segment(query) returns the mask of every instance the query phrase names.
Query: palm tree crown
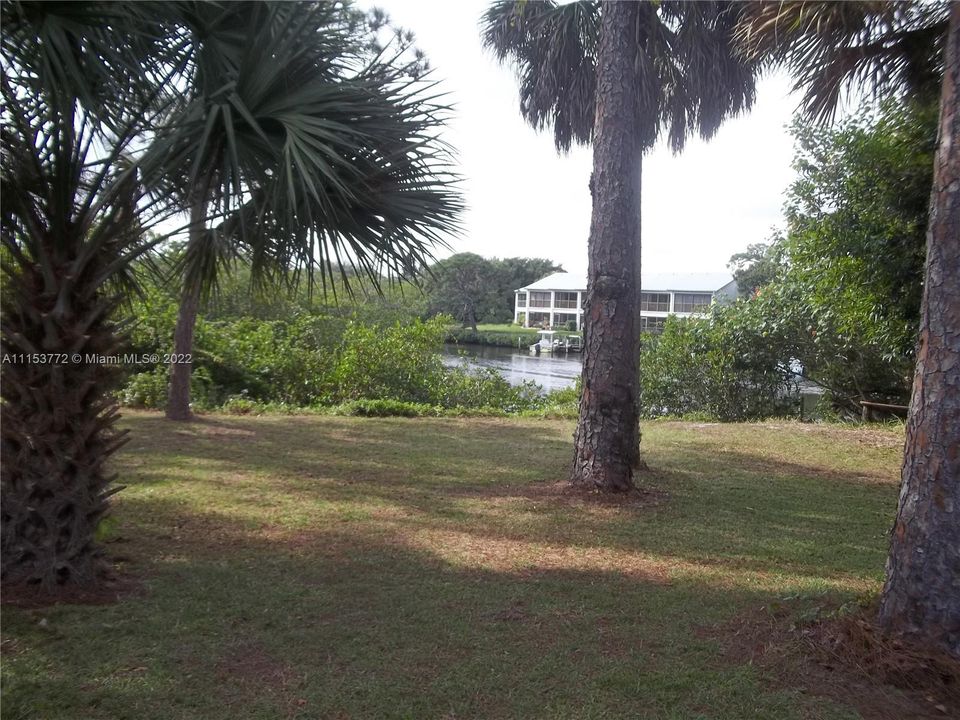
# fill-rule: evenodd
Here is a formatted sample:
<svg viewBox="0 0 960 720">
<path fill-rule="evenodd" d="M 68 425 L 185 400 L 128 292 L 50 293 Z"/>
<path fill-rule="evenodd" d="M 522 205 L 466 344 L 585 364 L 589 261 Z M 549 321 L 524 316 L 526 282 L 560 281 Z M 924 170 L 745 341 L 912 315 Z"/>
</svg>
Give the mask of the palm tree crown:
<svg viewBox="0 0 960 720">
<path fill-rule="evenodd" d="M 949 3 L 872 0 L 837 2 L 796 0 L 788 2 L 747 2 L 742 9 L 742 20 L 736 32 L 737 41 L 747 56 L 777 65 L 787 65 L 795 79 L 795 88 L 803 93 L 801 105 L 806 114 L 820 121 L 830 120 L 840 104 L 845 89 L 856 89 L 880 96 L 900 93 L 937 99 L 943 75 L 944 45 L 948 23 Z"/>
<path fill-rule="evenodd" d="M 455 229 L 460 206 L 449 149 L 436 137 L 447 109 L 436 100 L 434 84 L 409 75 L 408 66 L 386 50 L 372 56 L 358 34 L 354 15 L 333 3 L 256 2 L 197 6 L 189 18 L 191 53 L 188 79 L 189 95 L 158 132 L 145 163 L 163 191 L 172 190 L 185 210 L 201 202 L 218 226 L 187 258 L 187 280 L 207 285 L 215 284 L 217 264 L 243 248 L 251 251 L 255 272 L 275 270 L 282 276 L 292 265 L 331 272 L 352 265 L 376 283 L 384 272 L 409 274 L 429 261 L 431 248 Z"/>
<path fill-rule="evenodd" d="M 634 67 L 639 86 L 636 113 L 636 132 L 643 148 L 650 147 L 665 133 L 674 152 L 681 150 L 688 136 L 695 133 L 708 140 L 726 118 L 750 109 L 755 99 L 756 62 L 739 54 L 730 40 L 740 18 L 738 2 L 687 2 L 667 0 L 659 3 L 641 2 L 637 19 Z M 596 91 L 596 58 L 600 29 L 601 2 L 587 0 L 561 4 L 554 1 L 499 0 L 491 5 L 482 19 L 483 42 L 502 61 L 512 61 L 518 74 L 521 114 L 537 130 L 552 124 L 556 148 L 567 152 L 573 143 L 590 144 L 593 135 Z"/>
</svg>

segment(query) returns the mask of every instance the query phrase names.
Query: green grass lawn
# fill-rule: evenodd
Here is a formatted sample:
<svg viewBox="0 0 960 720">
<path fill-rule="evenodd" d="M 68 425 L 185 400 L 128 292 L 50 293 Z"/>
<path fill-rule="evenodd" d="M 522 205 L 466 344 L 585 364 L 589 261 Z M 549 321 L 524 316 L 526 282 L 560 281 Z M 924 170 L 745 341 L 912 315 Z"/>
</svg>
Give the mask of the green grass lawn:
<svg viewBox="0 0 960 720">
<path fill-rule="evenodd" d="M 536 335 L 537 331 L 535 328 L 525 328 L 521 326 L 510 323 L 496 324 L 491 323 L 487 324 L 478 324 L 478 332 L 507 333 L 521 335 Z"/>
<path fill-rule="evenodd" d="M 171 424 L 155 414 L 127 414 L 133 439 L 115 461 L 125 490 L 118 495 L 108 551 L 143 587 L 117 604 L 3 610 L 3 718 L 85 719 L 386 718 L 778 718 L 857 718 L 857 712 L 841 701 L 811 694 L 755 665 L 726 656 L 721 628 L 784 603 L 798 611 L 814 604 L 841 602 L 880 590 L 888 529 L 895 510 L 902 435 L 893 429 L 858 430 L 787 423 L 730 425 L 653 422 L 643 429 L 650 491 L 643 506 L 603 504 L 559 493 L 553 483 L 564 478 L 570 457 L 572 424 L 558 421 L 209 416 L 191 425 Z"/>
</svg>

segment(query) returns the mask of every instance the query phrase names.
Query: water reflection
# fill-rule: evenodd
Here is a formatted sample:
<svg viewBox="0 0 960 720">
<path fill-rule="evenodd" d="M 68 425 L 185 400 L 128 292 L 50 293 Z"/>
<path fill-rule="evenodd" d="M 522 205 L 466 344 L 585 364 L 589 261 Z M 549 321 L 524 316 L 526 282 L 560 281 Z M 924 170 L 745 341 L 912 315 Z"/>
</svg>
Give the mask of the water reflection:
<svg viewBox="0 0 960 720">
<path fill-rule="evenodd" d="M 557 354 L 543 353 L 538 356 L 514 349 L 503 347 L 449 344 L 443 347 L 444 362 L 449 365 L 459 364 L 461 354 L 471 367 L 492 368 L 500 372 L 510 383 L 515 385 L 527 380 L 535 382 L 543 387 L 546 392 L 573 386 L 582 369 L 582 357 L 581 353 Z"/>
</svg>

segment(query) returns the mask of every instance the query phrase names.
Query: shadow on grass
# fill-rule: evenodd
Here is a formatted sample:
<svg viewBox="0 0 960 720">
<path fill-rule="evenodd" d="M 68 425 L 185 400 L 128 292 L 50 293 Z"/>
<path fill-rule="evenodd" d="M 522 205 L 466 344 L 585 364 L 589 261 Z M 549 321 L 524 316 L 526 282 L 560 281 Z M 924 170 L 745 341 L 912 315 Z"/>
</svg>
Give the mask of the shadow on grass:
<svg viewBox="0 0 960 720">
<path fill-rule="evenodd" d="M 356 528 L 333 527 L 301 532 L 260 531 L 218 513 L 186 514 L 179 538 L 146 537 L 130 543 L 147 577 L 147 596 L 98 610 L 63 606 L 43 613 L 46 626 L 37 626 L 38 613 L 13 615 L 4 631 L 30 649 L 15 659 L 6 684 L 5 713 L 31 708 L 29 716 L 103 718 L 369 717 L 412 718 L 696 717 L 706 707 L 710 718 L 800 718 L 803 705 L 792 693 L 764 688 L 756 672 L 717 663 L 717 642 L 697 635 L 696 626 L 722 621 L 742 607 L 772 602 L 775 594 L 742 589 L 707 592 L 696 582 L 669 582 L 655 575 L 644 579 L 615 570 L 541 569 L 496 570 L 455 564 L 393 536 L 359 533 Z M 156 498 L 131 502 L 123 512 L 163 516 L 176 508 Z"/>
<path fill-rule="evenodd" d="M 670 501 L 644 511 L 572 505 L 539 498 L 530 489 L 565 478 L 570 447 L 566 424 L 532 423 L 519 426 L 501 421 L 298 419 L 217 420 L 186 427 L 190 444 L 168 447 L 156 439 L 171 432 L 161 419 L 144 452 L 135 447 L 141 463 L 123 478 L 131 484 L 159 482 L 205 484 L 219 500 L 229 490 L 231 503 L 260 520 L 274 515 L 304 525 L 349 519 L 365 520 L 378 512 L 411 528 L 472 534 L 479 539 L 529 542 L 658 554 L 695 564 L 838 578 L 852 575 L 869 582 L 880 577 L 886 548 L 886 535 L 896 502 L 896 488 L 888 484 L 861 482 L 829 467 L 770 459 L 759 452 L 725 451 L 722 455 L 690 438 L 672 456 L 657 455 L 657 472 L 651 482 L 670 495 Z"/>
<path fill-rule="evenodd" d="M 116 606 L 6 613 L 4 632 L 16 645 L 5 663 L 4 717 L 97 718 L 469 718 L 746 718 L 853 717 L 848 709 L 764 685 L 756 668 L 719 662 L 719 644 L 696 630 L 799 594 L 820 602 L 825 591 L 844 599 L 875 586 L 883 564 L 886 527 L 895 507 L 895 487 L 848 479 L 829 465 L 806 464 L 740 449 L 719 453 L 692 433 L 677 432 L 677 447 L 657 450 L 655 482 L 670 500 L 643 510 L 552 502 L 530 490 L 566 477 L 571 424 L 490 420 L 361 420 L 341 418 L 207 418 L 189 426 L 142 414 L 129 421 L 136 431 L 117 468 L 128 487 L 116 505 L 122 550 L 145 580 L 147 594 Z"/>
</svg>

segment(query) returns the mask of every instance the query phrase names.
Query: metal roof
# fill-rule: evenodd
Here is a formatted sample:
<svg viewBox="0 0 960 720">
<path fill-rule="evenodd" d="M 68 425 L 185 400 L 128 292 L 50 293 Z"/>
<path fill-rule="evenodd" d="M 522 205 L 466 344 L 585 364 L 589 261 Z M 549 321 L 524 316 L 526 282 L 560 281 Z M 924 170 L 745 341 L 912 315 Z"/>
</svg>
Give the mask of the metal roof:
<svg viewBox="0 0 960 720">
<path fill-rule="evenodd" d="M 651 274 L 641 273 L 641 287 L 644 292 L 665 291 L 690 292 L 716 292 L 733 281 L 733 277 L 727 273 L 671 273 Z M 568 291 L 585 291 L 587 286 L 586 276 L 574 273 L 555 273 L 518 290 L 525 291 L 549 290 Z"/>
<path fill-rule="evenodd" d="M 539 280 L 519 290 L 563 290 L 574 291 L 586 289 L 586 276 L 573 273 L 555 273 Z"/>
</svg>

